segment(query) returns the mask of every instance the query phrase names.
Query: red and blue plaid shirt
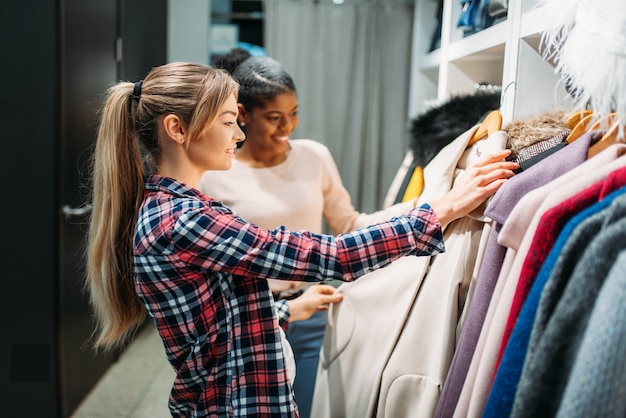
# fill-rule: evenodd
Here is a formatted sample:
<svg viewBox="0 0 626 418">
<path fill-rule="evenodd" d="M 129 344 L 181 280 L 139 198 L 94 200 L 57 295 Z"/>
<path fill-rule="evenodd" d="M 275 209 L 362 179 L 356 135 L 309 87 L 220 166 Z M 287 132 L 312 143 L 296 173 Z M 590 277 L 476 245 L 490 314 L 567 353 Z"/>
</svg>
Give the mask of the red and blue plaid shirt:
<svg viewBox="0 0 626 418">
<path fill-rule="evenodd" d="M 284 359 L 277 319 L 266 278 L 317 282 L 332 279 L 351 281 L 404 255 L 433 255 L 444 251 L 443 238 L 437 217 L 428 205 L 390 221 L 337 236 L 313 234 L 305 231 L 293 232 L 281 227 L 271 231 L 263 230 L 245 221 L 224 205 L 177 181 L 159 176 L 149 176 L 146 182 L 145 197 L 139 213 L 134 239 L 135 282 L 137 291 L 155 322 L 165 346 L 166 354 L 176 373 L 169 404 L 173 416 L 197 417 L 214 416 L 293 417 L 298 415 Z"/>
</svg>

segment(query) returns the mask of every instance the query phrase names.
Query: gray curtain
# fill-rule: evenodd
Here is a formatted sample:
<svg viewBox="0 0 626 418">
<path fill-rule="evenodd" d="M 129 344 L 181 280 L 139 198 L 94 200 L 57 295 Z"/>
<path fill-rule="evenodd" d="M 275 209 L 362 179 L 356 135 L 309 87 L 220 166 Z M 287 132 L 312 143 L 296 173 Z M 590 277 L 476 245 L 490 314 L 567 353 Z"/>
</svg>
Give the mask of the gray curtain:
<svg viewBox="0 0 626 418">
<path fill-rule="evenodd" d="M 327 145 L 335 158 L 345 184 L 357 209 L 367 213 L 380 209 L 388 188 L 407 150 L 409 76 L 413 11 L 413 1 L 389 0 L 345 0 L 340 5 L 338 0 L 266 0 L 264 4 L 265 20 L 265 45 L 268 55 L 280 61 L 292 75 L 297 86 L 300 108 L 300 124 L 293 138 L 311 138 Z"/>
</svg>

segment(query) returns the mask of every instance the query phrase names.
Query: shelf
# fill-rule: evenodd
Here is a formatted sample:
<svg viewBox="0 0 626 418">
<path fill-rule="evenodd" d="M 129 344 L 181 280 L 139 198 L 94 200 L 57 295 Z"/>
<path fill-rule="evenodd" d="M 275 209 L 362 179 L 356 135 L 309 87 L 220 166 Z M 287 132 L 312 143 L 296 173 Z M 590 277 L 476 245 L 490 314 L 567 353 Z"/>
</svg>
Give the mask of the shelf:
<svg viewBox="0 0 626 418">
<path fill-rule="evenodd" d="M 453 61 L 465 57 L 473 55 L 503 55 L 507 36 L 508 22 L 509 21 L 505 20 L 481 31 L 468 36 L 462 39 L 453 42 L 449 45 L 447 59 Z"/>
<path fill-rule="evenodd" d="M 533 36 L 540 37 L 542 30 L 543 32 L 545 18 L 541 15 L 537 9 L 532 9 L 522 14 L 521 20 L 520 37 L 526 37 Z"/>
<path fill-rule="evenodd" d="M 420 64 L 420 68 L 422 71 L 433 70 L 437 70 L 440 64 L 441 60 L 441 49 L 437 49 L 422 57 Z"/>
<path fill-rule="evenodd" d="M 419 55 L 413 75 L 412 100 L 411 108 L 419 110 L 427 100 L 444 100 L 452 95 L 472 92 L 478 82 L 502 86 L 502 111 L 507 120 L 534 114 L 541 110 L 557 106 L 567 107 L 569 103 L 552 61 L 542 58 L 542 31 L 550 24 L 548 16 L 543 15 L 538 8 L 539 0 L 523 0 L 509 1 L 509 10 L 506 18 L 479 32 L 463 37 L 463 32 L 455 26 L 462 8 L 457 0 L 444 0 L 441 47 L 434 51 L 423 54 L 424 42 L 418 43 L 413 51 Z M 427 33 L 431 32 L 432 23 L 431 12 L 432 0 L 415 0 L 422 13 L 418 13 L 414 39 L 424 40 Z"/>
<path fill-rule="evenodd" d="M 463 57 L 450 62 L 462 72 L 474 83 L 484 83 L 498 85 L 502 85 L 502 77 L 504 61 L 503 54 L 475 54 L 477 55 Z"/>
</svg>

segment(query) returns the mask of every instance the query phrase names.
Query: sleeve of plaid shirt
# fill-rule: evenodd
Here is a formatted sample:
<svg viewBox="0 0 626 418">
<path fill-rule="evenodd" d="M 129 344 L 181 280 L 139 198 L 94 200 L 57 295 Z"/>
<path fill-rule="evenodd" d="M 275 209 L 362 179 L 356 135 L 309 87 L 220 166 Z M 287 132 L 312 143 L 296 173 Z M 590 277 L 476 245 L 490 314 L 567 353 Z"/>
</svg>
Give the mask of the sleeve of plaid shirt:
<svg viewBox="0 0 626 418">
<path fill-rule="evenodd" d="M 317 281 L 336 279 L 349 281 L 404 255 L 430 255 L 444 251 L 442 232 L 438 219 L 430 207 L 423 206 L 393 220 L 337 236 L 312 234 L 308 232 L 291 232 L 282 227 L 269 232 L 246 222 L 221 203 L 198 196 L 191 191 L 179 191 L 171 184 L 166 192 L 155 192 L 144 201 L 137 225 L 134 246 L 137 289 L 158 326 L 170 362 L 177 372 L 170 398 L 170 411 L 173 416 L 199 416 L 252 415 L 260 417 L 297 416 L 279 334 L 276 327 L 277 314 L 265 278 Z"/>
<path fill-rule="evenodd" d="M 181 258 L 187 263 L 208 271 L 220 271 L 246 278 L 275 278 L 287 280 L 313 281 L 332 280 L 352 281 L 366 273 L 386 265 L 404 255 L 433 255 L 444 251 L 442 230 L 437 217 L 427 204 L 410 211 L 407 215 L 396 217 L 391 220 L 336 236 L 315 234 L 304 231 L 290 231 L 283 227 L 270 231 L 261 229 L 237 216 L 226 206 L 214 205 L 210 208 L 204 207 L 185 211 L 180 214 L 175 227 L 174 244 L 182 250 Z"/>
</svg>

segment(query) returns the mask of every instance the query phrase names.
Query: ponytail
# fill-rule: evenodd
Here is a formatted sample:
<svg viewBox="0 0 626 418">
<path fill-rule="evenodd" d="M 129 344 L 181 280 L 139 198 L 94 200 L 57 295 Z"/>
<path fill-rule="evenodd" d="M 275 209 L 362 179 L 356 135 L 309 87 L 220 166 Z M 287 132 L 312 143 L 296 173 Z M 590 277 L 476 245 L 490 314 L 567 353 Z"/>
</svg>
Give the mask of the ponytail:
<svg viewBox="0 0 626 418">
<path fill-rule="evenodd" d="M 157 165 L 161 156 L 158 133 L 158 123 L 168 114 L 176 114 L 188 128 L 191 141 L 199 140 L 201 132 L 214 121 L 220 108 L 231 95 L 237 97 L 238 84 L 226 71 L 192 63 L 170 63 L 153 69 L 141 83 L 121 82 L 109 89 L 102 113 L 93 156 L 92 207 L 87 246 L 87 286 L 97 323 L 94 344 L 96 348 L 112 349 L 123 343 L 146 317 L 146 310 L 135 289 L 134 278 L 133 240 L 138 213 L 143 199 L 145 175 Z"/>
<path fill-rule="evenodd" d="M 100 124 L 93 159 L 92 210 L 88 238 L 87 257 L 87 273 L 91 302 L 97 321 L 95 346 L 111 350 L 127 339 L 128 335 L 145 319 L 145 308 L 134 289 L 132 240 L 137 214 L 144 190 L 144 173 L 136 131 L 133 127 L 130 114 L 135 104 L 131 96 L 134 87 L 132 83 L 119 83 L 109 89 Z"/>
<path fill-rule="evenodd" d="M 231 74 L 233 74 L 235 70 L 240 64 L 252 56 L 246 49 L 240 48 L 235 48 L 225 54 L 216 57 L 213 62 L 214 67 L 223 69 L 227 71 Z"/>
</svg>

